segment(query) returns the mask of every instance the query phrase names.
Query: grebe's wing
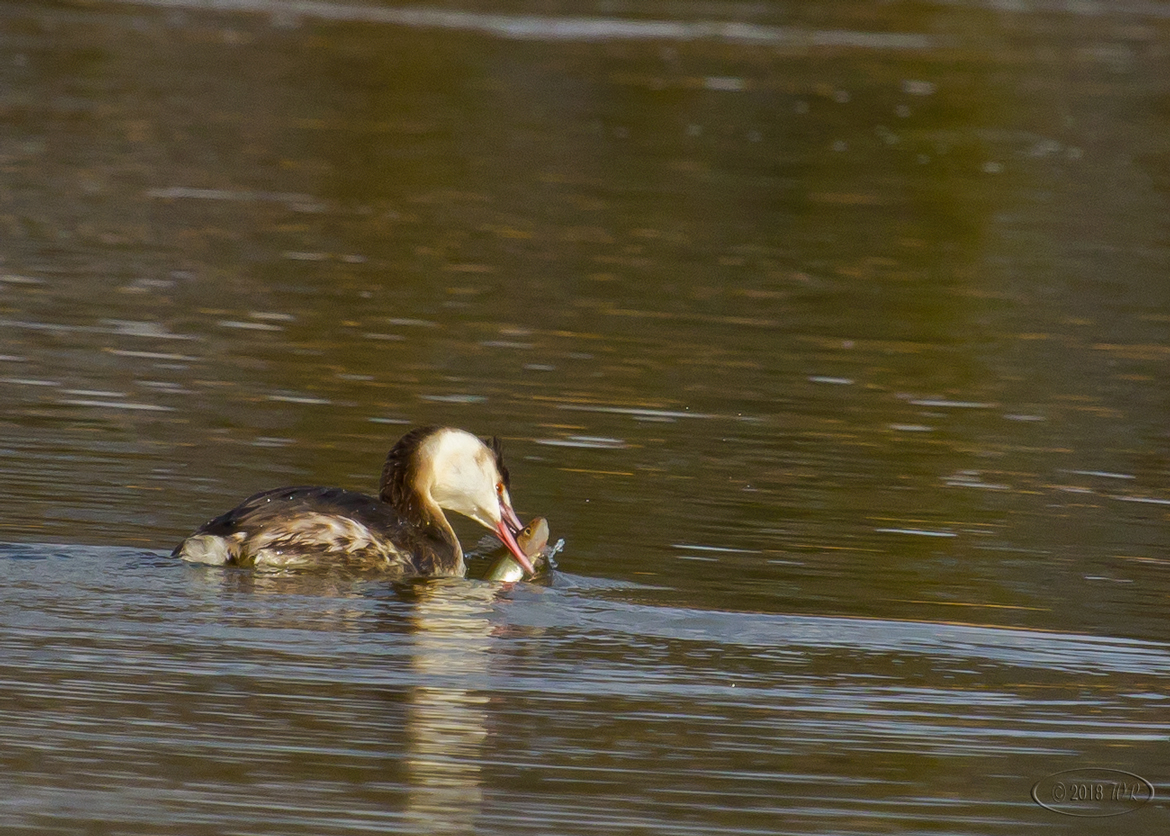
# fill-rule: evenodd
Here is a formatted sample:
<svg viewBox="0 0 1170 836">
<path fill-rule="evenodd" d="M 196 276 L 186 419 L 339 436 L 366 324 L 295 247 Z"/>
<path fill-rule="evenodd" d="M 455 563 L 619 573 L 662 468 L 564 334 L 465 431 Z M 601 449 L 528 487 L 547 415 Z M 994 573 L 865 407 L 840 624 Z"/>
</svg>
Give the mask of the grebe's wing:
<svg viewBox="0 0 1170 836">
<path fill-rule="evenodd" d="M 232 509 L 206 522 L 174 550 L 173 555 L 189 561 L 219 565 L 262 563 L 274 565 L 297 565 L 312 561 L 324 553 L 343 553 L 351 559 L 381 563 L 399 563 L 403 550 L 394 542 L 401 537 L 403 522 L 393 508 L 371 496 L 339 488 L 317 487 L 285 487 L 254 494 Z"/>
<path fill-rule="evenodd" d="M 309 515 L 319 515 L 348 517 L 379 528 L 398 527 L 401 521 L 397 513 L 389 506 L 372 496 L 336 487 L 297 486 L 273 489 L 254 494 L 232 509 L 204 523 L 195 533 L 228 536 L 242 530 L 265 528 L 275 523 Z"/>
</svg>

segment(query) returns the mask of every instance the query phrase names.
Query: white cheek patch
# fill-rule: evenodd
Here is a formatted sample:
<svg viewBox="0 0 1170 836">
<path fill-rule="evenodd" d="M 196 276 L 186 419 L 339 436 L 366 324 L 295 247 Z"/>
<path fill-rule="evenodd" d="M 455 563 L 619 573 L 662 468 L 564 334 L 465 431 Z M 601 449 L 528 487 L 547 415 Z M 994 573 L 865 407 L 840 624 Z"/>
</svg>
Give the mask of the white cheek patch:
<svg viewBox="0 0 1170 836">
<path fill-rule="evenodd" d="M 435 436 L 433 441 L 426 449 L 426 458 L 432 464 L 428 482 L 430 496 L 440 508 L 470 517 L 489 527 L 494 527 L 490 520 L 499 513 L 493 510 L 498 504 L 495 487 L 499 477 L 492 452 L 475 436 L 460 430 L 448 430 Z"/>
<path fill-rule="evenodd" d="M 456 470 L 449 470 L 437 479 L 432 490 L 432 497 L 437 505 L 444 509 L 462 514 L 487 524 L 484 519 L 490 509 L 498 504 L 491 476 L 481 470 L 463 467 Z"/>
</svg>

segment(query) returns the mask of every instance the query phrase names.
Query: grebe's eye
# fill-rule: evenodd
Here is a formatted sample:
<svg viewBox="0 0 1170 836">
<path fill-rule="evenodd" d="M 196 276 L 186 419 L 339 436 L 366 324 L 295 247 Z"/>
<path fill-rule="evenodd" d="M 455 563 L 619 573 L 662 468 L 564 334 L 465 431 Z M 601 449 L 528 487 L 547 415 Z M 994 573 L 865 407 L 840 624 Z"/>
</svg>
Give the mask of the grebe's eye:
<svg viewBox="0 0 1170 836">
<path fill-rule="evenodd" d="M 502 498 L 504 494 L 505 490 L 505 486 L 503 482 L 496 483 L 496 491 L 498 496 Z"/>
</svg>

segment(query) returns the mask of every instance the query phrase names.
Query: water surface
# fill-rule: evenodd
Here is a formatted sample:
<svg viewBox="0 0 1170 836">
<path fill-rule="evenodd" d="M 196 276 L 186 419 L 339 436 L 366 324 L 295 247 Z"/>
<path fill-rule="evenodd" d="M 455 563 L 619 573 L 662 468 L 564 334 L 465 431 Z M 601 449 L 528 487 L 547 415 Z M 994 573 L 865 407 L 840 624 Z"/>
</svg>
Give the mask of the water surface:
<svg viewBox="0 0 1170 836">
<path fill-rule="evenodd" d="M 1100 767 L 1136 772 L 1160 788 L 1155 801 L 1110 823 L 1124 833 L 1165 827 L 1168 557 L 1166 365 L 1170 320 L 1170 68 L 1166 14 L 1143 3 L 705 4 L 492 4 L 464 7 L 152 0 L 89 4 L 7 3 L 0 17 L 0 361 L 2 817 L 11 833 L 653 832 L 658 833 L 1099 832 L 1098 824 L 1038 808 L 1030 787 L 1061 769 Z M 386 450 L 408 427 L 437 421 L 503 437 L 521 515 L 544 514 L 567 545 L 551 584 L 391 583 L 341 576 L 263 576 L 176 565 L 165 554 L 189 530 L 257 489 L 308 482 L 372 490 Z"/>
</svg>

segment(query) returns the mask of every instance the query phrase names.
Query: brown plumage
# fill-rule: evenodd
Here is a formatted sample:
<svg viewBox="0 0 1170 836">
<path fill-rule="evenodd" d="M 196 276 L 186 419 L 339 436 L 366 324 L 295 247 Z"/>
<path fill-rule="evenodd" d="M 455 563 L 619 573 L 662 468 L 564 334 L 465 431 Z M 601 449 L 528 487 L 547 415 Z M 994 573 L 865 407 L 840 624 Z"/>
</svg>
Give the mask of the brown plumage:
<svg viewBox="0 0 1170 836">
<path fill-rule="evenodd" d="M 512 533 L 521 527 L 511 506 L 508 475 L 498 438 L 487 444 L 464 431 L 445 427 L 422 427 L 407 433 L 390 450 L 383 468 L 378 497 L 334 487 L 291 487 L 265 491 L 251 496 L 235 508 L 205 523 L 175 549 L 173 555 L 192 562 L 278 568 L 339 565 L 383 570 L 399 576 L 462 576 L 465 572 L 462 549 L 444 513 L 444 508 L 469 516 L 493 531 L 523 557 Z"/>
</svg>

